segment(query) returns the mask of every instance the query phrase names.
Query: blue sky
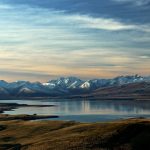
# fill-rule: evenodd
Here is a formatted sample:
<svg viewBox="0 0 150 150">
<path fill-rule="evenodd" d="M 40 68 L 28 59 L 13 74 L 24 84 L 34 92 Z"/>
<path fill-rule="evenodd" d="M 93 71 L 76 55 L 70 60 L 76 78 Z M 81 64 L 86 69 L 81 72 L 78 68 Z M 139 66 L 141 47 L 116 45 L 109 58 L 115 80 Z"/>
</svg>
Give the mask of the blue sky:
<svg viewBox="0 0 150 150">
<path fill-rule="evenodd" d="M 0 5 L 0 78 L 10 81 L 17 80 L 45 81 L 49 79 L 61 76 L 75 76 L 83 78 L 108 78 L 120 75 L 135 74 L 146 75 L 150 75 L 150 14 L 150 0 L 79 0 L 1 0 Z"/>
</svg>

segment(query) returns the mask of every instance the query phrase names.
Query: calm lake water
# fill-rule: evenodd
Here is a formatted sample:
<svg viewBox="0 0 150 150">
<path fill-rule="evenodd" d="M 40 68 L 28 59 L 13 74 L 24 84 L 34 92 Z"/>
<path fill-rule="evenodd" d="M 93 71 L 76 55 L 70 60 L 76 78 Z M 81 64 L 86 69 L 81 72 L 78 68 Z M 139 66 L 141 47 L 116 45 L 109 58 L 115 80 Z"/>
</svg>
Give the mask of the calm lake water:
<svg viewBox="0 0 150 150">
<path fill-rule="evenodd" d="M 39 107 L 19 108 L 12 111 L 7 111 L 3 113 L 8 114 L 36 114 L 34 113 L 41 115 L 57 115 L 61 117 L 51 120 L 71 120 L 83 122 L 89 122 L 108 121 L 127 118 L 136 117 L 145 117 L 150 118 L 150 101 L 122 101 L 124 100 L 118 101 L 113 101 L 107 100 L 104 101 L 94 100 L 46 100 L 38 101 L 32 100 L 1 100 L 0 102 L 9 103 L 29 104 L 30 105 L 57 105 L 54 107 L 45 107 L 41 108 Z"/>
</svg>

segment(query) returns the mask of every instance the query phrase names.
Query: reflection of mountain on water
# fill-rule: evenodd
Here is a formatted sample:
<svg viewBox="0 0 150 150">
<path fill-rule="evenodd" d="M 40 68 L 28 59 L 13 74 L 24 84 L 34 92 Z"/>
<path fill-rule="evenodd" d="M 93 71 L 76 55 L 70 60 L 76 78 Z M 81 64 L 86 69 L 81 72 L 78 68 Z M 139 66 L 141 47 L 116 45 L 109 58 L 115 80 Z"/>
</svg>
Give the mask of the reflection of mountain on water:
<svg viewBox="0 0 150 150">
<path fill-rule="evenodd" d="M 42 105 L 40 104 L 47 105 L 57 105 L 57 107 L 43 108 L 44 109 L 38 108 L 21 108 L 17 109 L 14 111 L 6 112 L 9 114 L 26 114 L 26 113 L 30 114 L 34 114 L 34 113 L 38 114 L 42 114 L 47 115 L 52 114 L 64 116 L 65 115 L 123 115 L 141 115 L 139 116 L 145 115 L 149 115 L 150 113 L 150 101 L 129 101 L 121 100 L 123 101 L 115 100 L 107 100 L 103 101 L 89 100 L 62 100 L 62 99 L 55 101 L 56 100 L 38 101 L 28 101 L 24 100 L 19 102 L 22 103 L 36 105 Z M 10 103 L 18 103 L 18 101 L 12 100 L 11 99 Z"/>
<path fill-rule="evenodd" d="M 109 110 L 109 111 L 113 110 L 113 112 L 126 113 L 138 114 L 143 113 L 141 114 L 145 113 L 143 114 L 150 112 L 150 102 L 142 101 L 143 102 L 139 101 L 112 101 L 108 100 L 110 101 L 89 101 L 90 104 L 89 104 L 91 112 L 93 110 L 97 111 L 102 110 Z"/>
<path fill-rule="evenodd" d="M 150 102 L 146 101 L 142 102 L 138 101 L 102 101 L 93 101 L 88 100 L 78 101 L 71 101 L 67 100 L 69 101 L 63 101 L 59 102 L 59 106 L 58 111 L 68 115 L 69 114 L 75 115 L 80 114 L 116 114 L 124 115 L 125 114 L 146 114 L 150 113 Z"/>
</svg>

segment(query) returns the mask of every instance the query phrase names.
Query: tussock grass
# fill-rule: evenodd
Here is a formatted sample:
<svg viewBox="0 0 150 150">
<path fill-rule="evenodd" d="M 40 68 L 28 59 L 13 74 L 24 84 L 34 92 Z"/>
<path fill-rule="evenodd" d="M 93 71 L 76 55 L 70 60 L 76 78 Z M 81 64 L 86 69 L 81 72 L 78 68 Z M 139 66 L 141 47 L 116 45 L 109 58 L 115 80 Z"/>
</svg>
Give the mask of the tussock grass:
<svg viewBox="0 0 150 150">
<path fill-rule="evenodd" d="M 0 121 L 0 150 L 6 149 L 23 150 L 133 150 L 141 150 L 150 149 L 150 120 L 142 119 L 131 119 L 127 120 L 119 121 L 107 123 L 78 123 L 74 122 L 56 121 L 43 121 L 39 122 L 21 121 Z"/>
</svg>

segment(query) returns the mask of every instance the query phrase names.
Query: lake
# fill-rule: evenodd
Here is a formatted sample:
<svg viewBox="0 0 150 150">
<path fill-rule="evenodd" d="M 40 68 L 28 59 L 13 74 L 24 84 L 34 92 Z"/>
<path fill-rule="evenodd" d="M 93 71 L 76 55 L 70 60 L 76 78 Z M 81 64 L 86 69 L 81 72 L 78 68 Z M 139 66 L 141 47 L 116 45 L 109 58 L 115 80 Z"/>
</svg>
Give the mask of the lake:
<svg viewBox="0 0 150 150">
<path fill-rule="evenodd" d="M 69 120 L 83 122 L 90 122 L 109 121 L 128 118 L 137 117 L 145 117 L 150 118 L 150 101 L 142 101 L 116 100 L 105 100 L 101 101 L 97 100 L 61 100 L 63 99 L 57 100 L 52 99 L 50 100 L 43 100 L 39 101 L 33 100 L 0 100 L 0 102 L 9 103 L 29 104 L 30 105 L 57 105 L 54 107 L 42 107 L 44 108 L 38 107 L 20 108 L 10 111 L 6 111 L 3 113 L 8 114 L 14 114 L 12 115 L 19 114 L 36 114 L 34 113 L 41 115 L 57 115 L 61 117 L 51 120 Z"/>
</svg>

